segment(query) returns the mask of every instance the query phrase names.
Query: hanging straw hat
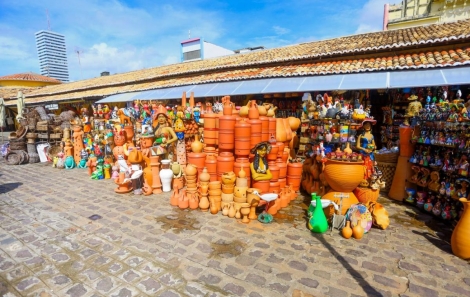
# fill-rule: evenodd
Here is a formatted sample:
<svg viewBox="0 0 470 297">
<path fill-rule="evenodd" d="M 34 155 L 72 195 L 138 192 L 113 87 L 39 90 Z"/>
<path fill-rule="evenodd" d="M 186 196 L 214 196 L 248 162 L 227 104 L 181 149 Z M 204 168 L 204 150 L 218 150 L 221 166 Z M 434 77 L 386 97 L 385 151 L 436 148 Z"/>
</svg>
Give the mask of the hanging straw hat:
<svg viewBox="0 0 470 297">
<path fill-rule="evenodd" d="M 364 124 L 364 123 L 369 122 L 373 125 L 375 125 L 377 121 L 375 119 L 371 118 L 367 118 L 363 120 L 361 124 L 361 128 Z"/>
<path fill-rule="evenodd" d="M 418 96 L 416 95 L 412 95 L 408 97 L 407 100 L 409 101 L 413 101 L 418 99 Z"/>
</svg>

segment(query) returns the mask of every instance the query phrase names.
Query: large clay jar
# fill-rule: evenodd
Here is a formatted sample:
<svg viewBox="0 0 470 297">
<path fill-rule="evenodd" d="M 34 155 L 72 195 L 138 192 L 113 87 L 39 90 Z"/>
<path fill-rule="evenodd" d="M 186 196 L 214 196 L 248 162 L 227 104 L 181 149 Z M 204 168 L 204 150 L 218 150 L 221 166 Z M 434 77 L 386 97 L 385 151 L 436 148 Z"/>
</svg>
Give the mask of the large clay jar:
<svg viewBox="0 0 470 297">
<path fill-rule="evenodd" d="M 208 113 L 204 114 L 204 143 L 207 145 L 213 145 L 217 144 L 217 140 L 218 134 L 217 124 L 218 116 L 215 114 L 206 114 Z"/>
<path fill-rule="evenodd" d="M 250 119 L 249 122 L 251 126 L 250 137 L 250 147 L 252 148 L 256 145 L 262 141 L 262 123 L 260 119 Z"/>
<path fill-rule="evenodd" d="M 265 116 L 260 116 L 261 125 L 262 129 L 261 136 L 261 141 L 269 141 L 270 137 L 269 128 L 269 118 Z"/>
<path fill-rule="evenodd" d="M 286 178 L 287 176 L 287 165 L 286 163 L 281 160 L 283 159 L 277 159 L 276 164 L 279 169 L 279 178 Z"/>
<path fill-rule="evenodd" d="M 259 181 L 252 180 L 252 187 L 255 188 L 259 189 L 262 193 L 272 193 L 270 190 L 270 182 L 269 180 Z"/>
<path fill-rule="evenodd" d="M 292 184 L 293 189 L 297 192 L 300 188 L 301 179 L 302 173 L 302 168 L 303 164 L 301 163 L 289 163 L 287 166 L 287 184 Z"/>
<path fill-rule="evenodd" d="M 214 156 L 216 155 L 208 154 L 206 157 L 205 165 L 206 165 L 207 170 L 210 175 L 210 181 L 212 182 L 217 180 L 217 158 Z"/>
<path fill-rule="evenodd" d="M 202 195 L 199 202 L 199 207 L 201 210 L 202 211 L 206 211 L 208 210 L 210 205 L 209 200 L 207 196 L 207 194 L 203 195 Z"/>
<path fill-rule="evenodd" d="M 222 152 L 218 155 L 217 160 L 217 177 L 219 181 L 221 178 L 223 173 L 233 171 L 234 167 L 234 157 L 232 153 L 228 152 Z"/>
<path fill-rule="evenodd" d="M 248 156 L 250 152 L 251 146 L 250 140 L 251 136 L 251 124 L 245 119 L 240 119 L 235 125 L 235 139 L 234 137 L 235 145 L 235 155 L 240 156 Z"/>
<path fill-rule="evenodd" d="M 452 252 L 457 256 L 465 260 L 470 259 L 470 214 L 469 207 L 470 201 L 465 198 L 460 198 L 459 200 L 463 205 L 464 208 L 463 213 L 453 231 L 451 239 L 451 244 Z"/>
<path fill-rule="evenodd" d="M 258 106 L 256 102 L 256 100 L 251 100 L 248 114 L 249 119 L 258 119 L 260 115 L 259 113 Z"/>
<path fill-rule="evenodd" d="M 286 131 L 286 142 L 290 142 L 293 136 L 293 134 L 289 123 L 289 119 L 287 118 L 283 118 L 284 126 L 284 127 Z"/>
<path fill-rule="evenodd" d="M 269 124 L 269 126 L 268 130 L 270 135 L 274 135 L 274 139 L 275 138 L 276 132 L 276 118 L 268 118 Z"/>
<path fill-rule="evenodd" d="M 359 162 L 345 162 L 330 160 L 328 160 L 325 164 L 323 173 L 327 182 L 332 189 L 337 192 L 351 192 L 359 185 L 362 180 L 364 176 L 364 170 L 363 163 Z"/>
<path fill-rule="evenodd" d="M 219 137 L 218 141 L 219 145 L 219 149 L 228 150 L 232 150 L 234 149 L 235 141 L 234 142 L 235 136 L 235 131 L 236 119 L 234 116 L 228 115 L 224 115 L 219 117 Z"/>
<path fill-rule="evenodd" d="M 283 142 L 283 143 L 287 141 L 287 130 L 284 123 L 284 119 L 282 118 L 276 118 L 276 138 L 277 142 Z M 290 132 L 290 127 L 289 130 Z"/>
<path fill-rule="evenodd" d="M 203 150 L 203 143 L 201 143 L 199 139 L 199 135 L 197 134 L 195 135 L 195 139 L 191 144 L 191 149 L 193 153 L 201 153 Z"/>
<path fill-rule="evenodd" d="M 200 153 L 188 153 L 187 156 L 188 163 L 190 163 L 196 166 L 199 174 L 201 174 L 203 170 L 206 165 L 206 154 L 202 152 L 198 152 Z"/>
<path fill-rule="evenodd" d="M 266 116 L 267 114 L 267 110 L 265 106 L 263 105 L 258 105 L 258 110 L 260 118 L 262 116 Z"/>
</svg>

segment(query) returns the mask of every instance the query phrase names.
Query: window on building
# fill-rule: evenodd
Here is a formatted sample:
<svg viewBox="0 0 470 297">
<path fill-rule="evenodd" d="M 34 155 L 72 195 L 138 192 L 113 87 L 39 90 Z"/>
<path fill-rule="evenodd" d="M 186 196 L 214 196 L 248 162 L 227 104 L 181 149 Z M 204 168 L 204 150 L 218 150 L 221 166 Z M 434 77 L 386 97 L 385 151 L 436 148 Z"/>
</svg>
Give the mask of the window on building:
<svg viewBox="0 0 470 297">
<path fill-rule="evenodd" d="M 183 61 L 191 60 L 196 59 L 200 59 L 201 57 L 201 51 L 199 50 L 193 50 L 195 51 L 191 51 L 183 53 Z"/>
</svg>

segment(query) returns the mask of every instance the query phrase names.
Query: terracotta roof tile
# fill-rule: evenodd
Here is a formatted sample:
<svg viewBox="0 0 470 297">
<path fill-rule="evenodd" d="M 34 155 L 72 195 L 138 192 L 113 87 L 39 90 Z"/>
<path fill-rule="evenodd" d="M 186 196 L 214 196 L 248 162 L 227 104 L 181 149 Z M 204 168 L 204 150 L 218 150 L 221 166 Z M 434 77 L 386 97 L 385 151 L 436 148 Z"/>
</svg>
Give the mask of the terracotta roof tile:
<svg viewBox="0 0 470 297">
<path fill-rule="evenodd" d="M 344 60 L 311 62 L 301 63 L 291 63 L 283 65 L 256 67 L 257 66 L 241 69 L 230 69 L 211 72 L 207 72 L 191 76 L 177 77 L 168 77 L 150 82 L 129 84 L 124 86 L 109 86 L 97 89 L 79 90 L 68 93 L 51 96 L 44 96 L 38 97 L 26 96 L 26 102 L 36 102 L 55 100 L 63 100 L 83 98 L 103 97 L 119 93 L 154 89 L 186 85 L 239 80 L 294 76 L 353 73 L 372 71 L 414 69 L 454 66 L 470 65 L 470 48 L 464 49 L 446 50 L 432 52 L 428 51 L 415 52 L 407 54 L 393 55 L 378 57 L 350 59 Z"/>
<path fill-rule="evenodd" d="M 8 75 L 0 77 L 0 81 L 4 80 L 23 81 L 28 81 L 45 82 L 52 83 L 61 84 L 62 82 L 56 79 L 41 75 L 34 73 L 18 73 L 20 74 L 16 74 Z"/>
<path fill-rule="evenodd" d="M 365 54 L 369 52 L 393 49 L 397 50 L 422 44 L 432 44 L 441 43 L 448 40 L 466 39 L 470 38 L 470 19 L 450 23 L 387 31 L 362 34 L 320 41 L 310 42 L 283 47 L 198 61 L 175 64 L 90 79 L 54 86 L 49 86 L 34 92 L 30 96 L 40 96 L 65 93 L 94 88 L 107 88 L 114 85 L 139 84 L 146 81 L 157 80 L 167 81 L 167 77 L 175 77 L 183 75 L 201 75 L 206 72 L 213 72 L 222 73 L 229 69 L 273 64 L 283 62 L 293 62 L 301 60 L 316 59 L 326 57 L 330 58 L 346 54 Z"/>
</svg>

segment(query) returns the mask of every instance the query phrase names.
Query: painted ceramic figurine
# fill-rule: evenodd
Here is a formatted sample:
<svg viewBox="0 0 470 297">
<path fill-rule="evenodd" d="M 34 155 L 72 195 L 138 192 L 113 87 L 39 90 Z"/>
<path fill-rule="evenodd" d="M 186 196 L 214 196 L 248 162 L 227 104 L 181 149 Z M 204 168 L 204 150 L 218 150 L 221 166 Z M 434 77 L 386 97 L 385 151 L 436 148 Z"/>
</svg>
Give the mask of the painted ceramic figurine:
<svg viewBox="0 0 470 297">
<path fill-rule="evenodd" d="M 371 119 L 367 119 L 362 122 L 363 131 L 357 138 L 356 146 L 359 151 L 364 155 L 369 155 L 372 161 L 376 160 L 375 159 L 373 153 L 373 152 L 376 148 L 374 137 L 372 133 L 372 124 L 376 124 L 376 120 Z"/>
<path fill-rule="evenodd" d="M 271 145 L 267 142 L 262 142 L 258 144 L 253 148 L 252 147 L 251 153 L 255 155 L 253 162 L 250 165 L 251 176 L 253 180 L 258 181 L 263 181 L 272 179 L 272 174 L 269 168 L 267 160 L 267 155 L 271 150 Z"/>
<path fill-rule="evenodd" d="M 169 124 L 168 120 L 169 121 L 166 110 L 162 105 L 160 105 L 157 112 L 154 116 L 154 126 L 155 136 L 154 147 L 152 147 L 152 155 L 164 155 L 164 159 L 168 159 L 170 152 L 171 154 L 171 160 L 173 156 L 173 148 L 172 143 L 178 139 L 174 130 Z"/>
</svg>

